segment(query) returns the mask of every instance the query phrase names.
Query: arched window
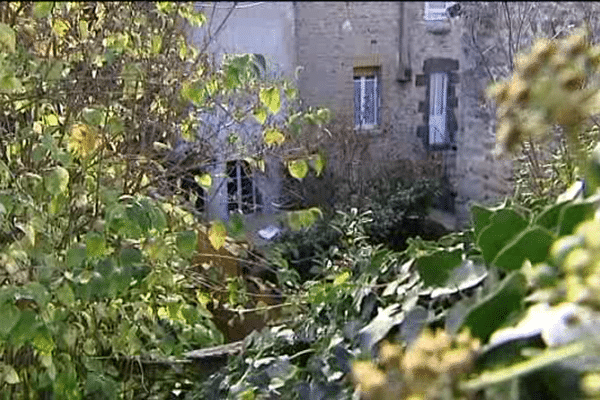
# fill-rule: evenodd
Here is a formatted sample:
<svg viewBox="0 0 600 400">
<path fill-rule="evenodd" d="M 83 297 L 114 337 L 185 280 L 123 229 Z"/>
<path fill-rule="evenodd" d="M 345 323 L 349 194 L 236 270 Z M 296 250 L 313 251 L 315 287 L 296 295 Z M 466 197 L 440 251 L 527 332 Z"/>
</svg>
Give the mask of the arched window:
<svg viewBox="0 0 600 400">
<path fill-rule="evenodd" d="M 246 214 L 257 212 L 262 208 L 262 200 L 258 189 L 252 175 L 252 172 L 248 163 L 242 160 L 236 160 L 227 162 L 227 177 L 228 209 L 229 212 L 237 211 Z"/>
</svg>

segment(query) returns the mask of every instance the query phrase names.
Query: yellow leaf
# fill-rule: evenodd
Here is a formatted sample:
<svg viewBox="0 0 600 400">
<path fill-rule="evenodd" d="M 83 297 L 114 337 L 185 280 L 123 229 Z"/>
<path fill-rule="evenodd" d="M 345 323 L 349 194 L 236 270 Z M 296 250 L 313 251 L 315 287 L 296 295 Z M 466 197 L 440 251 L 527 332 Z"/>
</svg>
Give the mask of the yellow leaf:
<svg viewBox="0 0 600 400">
<path fill-rule="evenodd" d="M 60 37 L 64 36 L 67 31 L 68 31 L 70 27 L 69 22 L 61 18 L 58 18 L 53 21 L 52 25 L 52 29 L 56 35 Z"/>
<path fill-rule="evenodd" d="M 254 116 L 260 124 L 264 124 L 267 118 L 267 111 L 262 107 L 260 107 L 255 110 L 254 110 L 253 114 Z"/>
<path fill-rule="evenodd" d="M 264 140 L 265 144 L 269 145 L 278 144 L 282 144 L 285 140 L 285 136 L 279 131 L 275 129 L 271 128 L 270 129 L 266 129 L 264 132 Z"/>
<path fill-rule="evenodd" d="M 194 177 L 197 183 L 201 186 L 207 189 L 211 187 L 212 183 L 212 178 L 210 174 L 207 173 L 202 175 Z"/>
<path fill-rule="evenodd" d="M 346 271 L 345 271 L 338 275 L 337 275 L 333 282 L 333 286 L 338 286 L 346 282 L 350 277 L 350 272 Z"/>
<path fill-rule="evenodd" d="M 273 114 L 277 114 L 279 112 L 281 104 L 280 99 L 280 91 L 278 87 L 273 86 L 269 88 L 264 88 L 260 90 L 259 97 L 261 101 Z"/>
<path fill-rule="evenodd" d="M 75 153 L 83 157 L 86 157 L 95 150 L 99 143 L 98 135 L 92 129 L 92 128 L 85 124 L 74 124 L 71 128 L 71 133 L 69 143 L 69 149 Z"/>
<path fill-rule="evenodd" d="M 208 237 L 210 242 L 213 247 L 217 250 L 223 246 L 225 242 L 227 235 L 226 228 L 222 221 L 214 221 L 213 222 L 208 232 Z"/>
<path fill-rule="evenodd" d="M 288 170 L 292 176 L 293 177 L 301 180 L 302 179 L 307 175 L 308 171 L 308 166 L 305 160 L 295 160 L 288 163 Z"/>
</svg>

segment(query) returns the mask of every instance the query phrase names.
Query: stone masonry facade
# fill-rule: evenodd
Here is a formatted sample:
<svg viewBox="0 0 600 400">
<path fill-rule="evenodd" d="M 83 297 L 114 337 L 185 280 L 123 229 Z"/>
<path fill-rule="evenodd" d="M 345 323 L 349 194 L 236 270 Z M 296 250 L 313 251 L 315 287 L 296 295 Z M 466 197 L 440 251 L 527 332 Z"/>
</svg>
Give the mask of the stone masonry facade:
<svg viewBox="0 0 600 400">
<path fill-rule="evenodd" d="M 332 140 L 328 143 L 329 173 L 336 184 L 314 191 L 313 203 L 334 202 L 338 183 L 347 180 L 366 181 L 378 177 L 400 177 L 410 180 L 425 177 L 445 178 L 448 190 L 441 207 L 452 214 L 456 228 L 469 222 L 469 207 L 472 202 L 492 204 L 513 193 L 513 166 L 511 160 L 496 160 L 492 154 L 495 141 L 494 108 L 484 94 L 489 81 L 506 77 L 510 73 L 512 56 L 529 45 L 534 37 L 557 37 L 587 20 L 596 36 L 599 5 L 590 3 L 482 2 L 444 3 L 452 10 L 442 20 L 425 19 L 426 8 L 435 3 L 417 2 L 306 2 L 284 2 L 238 3 L 238 8 L 230 16 L 223 30 L 225 36 L 215 39 L 215 51 L 264 53 L 276 65 L 279 75 L 297 80 L 300 96 L 306 105 L 327 107 L 332 111 L 333 119 L 330 125 Z M 377 125 L 355 128 L 355 77 L 361 74 L 376 75 L 379 96 Z M 450 139 L 441 145 L 429 143 L 430 94 L 433 74 L 445 73 L 445 129 Z M 215 25 L 228 13 L 232 3 L 221 2 L 214 13 Z M 359 186 L 354 186 L 352 194 L 360 196 Z M 211 9 L 205 5 L 209 17 Z"/>
</svg>

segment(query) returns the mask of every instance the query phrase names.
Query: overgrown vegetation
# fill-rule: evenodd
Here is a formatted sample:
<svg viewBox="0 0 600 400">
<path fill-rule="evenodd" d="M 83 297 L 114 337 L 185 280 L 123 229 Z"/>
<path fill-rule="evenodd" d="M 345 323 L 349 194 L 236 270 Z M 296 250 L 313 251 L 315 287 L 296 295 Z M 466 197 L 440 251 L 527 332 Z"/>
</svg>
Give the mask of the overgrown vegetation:
<svg viewBox="0 0 600 400">
<path fill-rule="evenodd" d="M 185 44 L 184 22 L 198 26 L 205 18 L 186 3 L 3 3 L 0 7 L 0 100 L 3 104 L 0 143 L 0 387 L 3 398 L 29 399 L 198 398 L 433 399 L 597 398 L 599 394 L 597 358 L 581 356 L 598 354 L 599 292 L 598 251 L 600 244 L 597 215 L 600 181 L 600 149 L 589 152 L 598 128 L 585 129 L 586 118 L 598 110 L 598 88 L 594 79 L 600 62 L 600 48 L 591 45 L 584 31 L 559 40 L 537 42 L 531 52 L 517 59 L 512 79 L 494 88 L 499 117 L 498 150 L 511 151 L 530 136 L 545 138 L 556 123 L 565 130 L 573 156 L 557 161 L 562 185 L 579 184 L 545 206 L 535 196 L 554 196 L 554 192 L 529 192 L 529 199 L 508 199 L 497 208 L 472 207 L 472 228 L 431 241 L 409 236 L 401 246 L 389 239 L 404 234 L 407 218 L 422 218 L 436 185 L 390 185 L 388 195 L 373 196 L 370 210 L 349 209 L 308 228 L 322 213 L 316 208 L 289 213 L 287 222 L 299 232 L 289 234 L 262 259 L 252 259 L 277 279 L 280 301 L 270 305 L 253 300 L 241 276 L 222 281 L 194 262 L 200 230 L 217 251 L 242 228 L 217 222 L 202 230 L 192 214 L 175 203 L 147 195 L 162 176 L 160 153 L 176 139 L 193 137 L 197 108 L 219 108 L 225 98 L 237 93 L 255 100 L 253 116 L 262 122 L 265 148 L 274 149 L 293 137 L 299 119 L 318 127 L 328 119 L 325 111 L 298 112 L 281 127 L 267 118 L 279 111 L 284 83 L 259 81 L 254 73 L 250 55 L 233 59 L 221 69 L 206 63 L 203 54 Z M 240 354 L 231 354 L 225 366 L 210 375 L 185 355 L 187 351 L 222 343 L 225 339 L 213 320 L 216 302 L 242 317 L 259 310 L 271 324 L 245 338 Z M 290 175 L 297 179 L 323 171 L 323 158 L 308 147 L 286 159 Z"/>
</svg>

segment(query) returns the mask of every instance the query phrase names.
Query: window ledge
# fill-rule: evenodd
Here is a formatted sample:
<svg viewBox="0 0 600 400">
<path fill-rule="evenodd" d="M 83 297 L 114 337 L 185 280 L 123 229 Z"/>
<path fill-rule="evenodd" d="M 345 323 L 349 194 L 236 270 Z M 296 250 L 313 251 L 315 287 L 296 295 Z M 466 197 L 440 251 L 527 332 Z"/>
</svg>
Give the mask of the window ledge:
<svg viewBox="0 0 600 400">
<path fill-rule="evenodd" d="M 377 136 L 382 134 L 383 133 L 383 129 L 379 126 L 369 127 L 364 127 L 364 126 L 360 128 L 356 127 L 354 129 L 354 133 L 360 135 Z"/>
</svg>

